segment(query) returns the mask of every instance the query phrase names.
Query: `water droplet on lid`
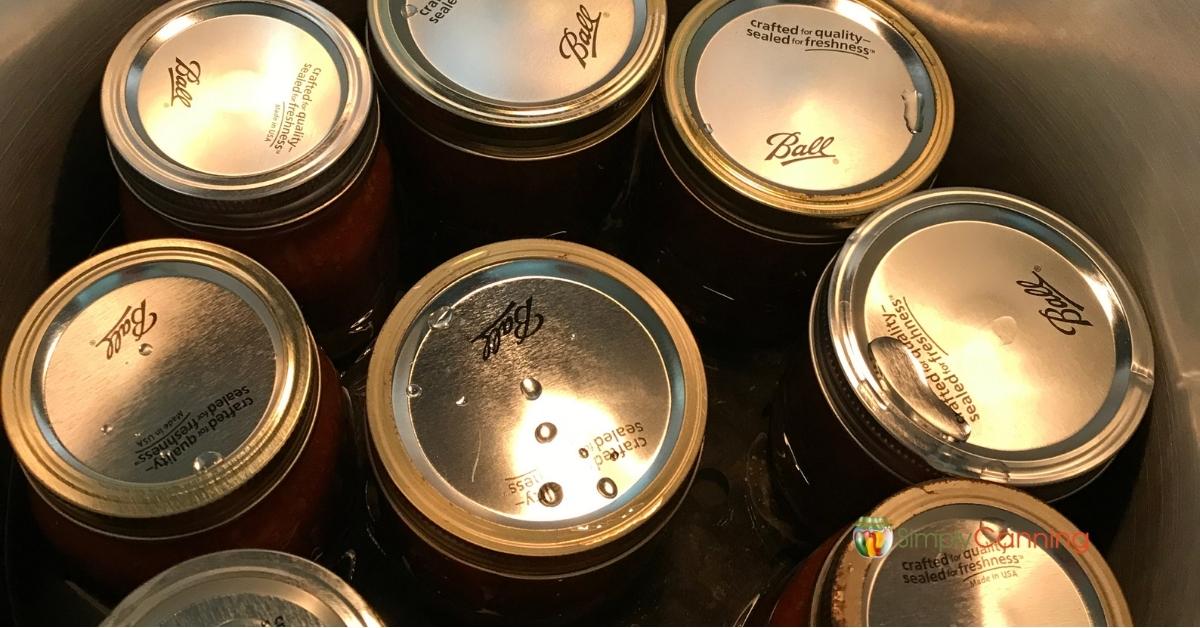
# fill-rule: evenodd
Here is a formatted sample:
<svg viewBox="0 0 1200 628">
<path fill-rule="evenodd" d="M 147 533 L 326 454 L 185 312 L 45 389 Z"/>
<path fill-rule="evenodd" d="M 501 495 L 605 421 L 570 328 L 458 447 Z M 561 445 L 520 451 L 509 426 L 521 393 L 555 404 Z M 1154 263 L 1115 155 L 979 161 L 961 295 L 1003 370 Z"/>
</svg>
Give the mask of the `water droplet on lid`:
<svg viewBox="0 0 1200 628">
<path fill-rule="evenodd" d="M 467 400 L 465 396 L 461 396 L 460 398 L 455 401 L 455 404 L 460 407 L 467 405 Z"/>
<path fill-rule="evenodd" d="M 704 132 L 711 135 L 713 131 L 713 128 L 711 124 L 707 123 L 706 122 L 703 126 L 703 128 Z"/>
<path fill-rule="evenodd" d="M 427 320 L 429 327 L 436 330 L 443 330 L 448 328 L 453 317 L 453 311 L 451 307 L 447 306 L 443 306 L 438 308 L 429 314 Z"/>
<path fill-rule="evenodd" d="M 540 487 L 538 493 L 539 502 L 546 506 L 550 507 L 557 506 L 561 501 L 563 497 L 562 488 L 558 483 L 552 482 L 547 482 Z"/>
<path fill-rule="evenodd" d="M 417 7 L 411 4 L 406 4 L 403 9 L 404 16 L 407 18 L 410 18 L 417 14 L 418 10 Z"/>
<path fill-rule="evenodd" d="M 557 433 L 557 427 L 552 423 L 548 422 L 544 422 L 535 427 L 535 437 L 539 443 L 547 443 L 554 439 Z"/>
<path fill-rule="evenodd" d="M 906 126 L 910 133 L 917 134 L 921 132 L 923 127 L 922 112 L 923 98 L 921 93 L 914 89 L 902 92 L 901 97 L 904 104 L 904 111 L 903 113 Z"/>
<path fill-rule="evenodd" d="M 207 451 L 195 457 L 192 465 L 195 472 L 200 473 L 208 470 L 222 461 L 223 457 L 220 453 L 213 451 Z"/>
<path fill-rule="evenodd" d="M 160 459 L 166 459 L 170 456 L 169 455 L 168 451 L 164 450 L 160 450 L 157 455 Z"/>
<path fill-rule="evenodd" d="M 134 438 L 136 439 L 140 439 L 142 436 L 142 432 L 139 431 L 134 433 Z"/>
<path fill-rule="evenodd" d="M 568 336 L 571 341 L 575 341 L 577 339 L 577 335 L 576 333 L 572 333 Z"/>
<path fill-rule="evenodd" d="M 539 398 L 542 392 L 542 386 L 538 380 L 531 378 L 524 378 L 520 384 L 520 388 L 527 400 L 535 400 Z"/>
<path fill-rule="evenodd" d="M 423 391 L 420 385 L 416 384 L 409 384 L 405 390 L 406 396 L 411 399 L 419 397 Z"/>
<path fill-rule="evenodd" d="M 990 326 L 992 331 L 999 340 L 1002 345 L 1007 345 L 1011 343 L 1017 334 L 1018 326 L 1015 320 L 1010 316 L 1002 316 L 992 321 Z"/>
<path fill-rule="evenodd" d="M 113 429 L 112 425 L 107 424 L 103 424 L 100 429 L 101 433 L 106 435 L 111 433 Z"/>
<path fill-rule="evenodd" d="M 578 451 L 579 456 L 582 458 L 586 459 L 588 456 L 588 452 L 586 448 L 580 448 Z"/>
<path fill-rule="evenodd" d="M 143 356 L 147 356 L 151 354 L 153 350 L 152 345 L 146 343 L 142 343 L 139 348 L 139 354 Z"/>
<path fill-rule="evenodd" d="M 604 477 L 599 480 L 597 484 L 597 489 L 602 496 L 611 499 L 616 497 L 618 490 L 615 481 L 608 477 Z"/>
</svg>

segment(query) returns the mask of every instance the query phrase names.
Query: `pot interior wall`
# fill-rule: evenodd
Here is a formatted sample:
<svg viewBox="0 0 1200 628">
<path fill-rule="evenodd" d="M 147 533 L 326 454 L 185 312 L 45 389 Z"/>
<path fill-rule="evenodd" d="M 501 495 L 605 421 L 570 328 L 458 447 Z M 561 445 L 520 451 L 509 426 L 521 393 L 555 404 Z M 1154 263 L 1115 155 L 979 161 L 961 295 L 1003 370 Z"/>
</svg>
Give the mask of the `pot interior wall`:
<svg viewBox="0 0 1200 628">
<path fill-rule="evenodd" d="M 1109 559 L 1121 582 L 1138 624 L 1200 623 L 1200 573 L 1190 567 L 1200 558 L 1200 546 L 1187 540 L 1200 512 L 1200 338 L 1195 321 L 1200 313 L 1200 260 L 1192 243 L 1200 232 L 1200 193 L 1200 73 L 1199 6 L 1185 0 L 1154 0 L 1136 3 L 1024 0 L 898 0 L 898 5 L 932 41 L 948 67 L 956 96 L 957 128 L 937 184 L 992 187 L 1025 196 L 1062 213 L 1093 235 L 1128 272 L 1150 314 L 1156 337 L 1158 382 L 1150 416 L 1132 446 L 1109 472 L 1123 475 L 1111 485 Z M 157 2 L 146 0 L 117 2 L 11 0 L 0 3 L 0 340 L 4 346 L 23 311 L 53 277 L 86 256 L 115 218 L 114 187 L 95 98 L 107 56 L 123 32 Z M 336 1 L 333 8 L 353 24 L 362 24 L 361 2 Z M 672 18 L 680 17 L 691 2 L 671 0 Z"/>
</svg>

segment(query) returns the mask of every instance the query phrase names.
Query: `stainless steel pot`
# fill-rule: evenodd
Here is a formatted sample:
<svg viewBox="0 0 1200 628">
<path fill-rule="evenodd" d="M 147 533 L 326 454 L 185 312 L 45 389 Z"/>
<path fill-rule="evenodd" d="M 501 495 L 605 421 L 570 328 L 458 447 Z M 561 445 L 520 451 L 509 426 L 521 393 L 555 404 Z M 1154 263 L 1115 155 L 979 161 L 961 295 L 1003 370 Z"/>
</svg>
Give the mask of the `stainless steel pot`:
<svg viewBox="0 0 1200 628">
<path fill-rule="evenodd" d="M 1128 598 L 1136 623 L 1171 624 L 1200 622 L 1200 572 L 1191 567 L 1200 557 L 1200 546 L 1190 541 L 1200 506 L 1200 360 L 1196 318 L 1200 311 L 1200 291 L 1193 286 L 1200 267 L 1193 241 L 1200 232 L 1198 160 L 1200 128 L 1200 44 L 1190 27 L 1200 21 L 1200 5 L 1184 0 L 1044 2 L 1040 0 L 898 0 L 899 8 L 930 38 L 948 68 L 958 102 L 956 131 L 937 183 L 988 187 L 1012 192 L 1053 208 L 1090 233 L 1124 267 L 1145 303 L 1156 336 L 1158 383 L 1146 425 L 1143 463 L 1136 469 L 1129 506 L 1112 505 L 1119 522 L 1108 558 Z M 85 254 L 117 215 L 105 147 L 95 99 L 105 63 L 117 39 L 156 1 L 4 0 L 0 3 L 0 341 L 6 344 L 23 311 L 52 279 Z M 359 2 L 331 2 L 353 24 L 363 24 Z M 682 0 L 672 3 L 672 14 L 681 13 Z"/>
</svg>

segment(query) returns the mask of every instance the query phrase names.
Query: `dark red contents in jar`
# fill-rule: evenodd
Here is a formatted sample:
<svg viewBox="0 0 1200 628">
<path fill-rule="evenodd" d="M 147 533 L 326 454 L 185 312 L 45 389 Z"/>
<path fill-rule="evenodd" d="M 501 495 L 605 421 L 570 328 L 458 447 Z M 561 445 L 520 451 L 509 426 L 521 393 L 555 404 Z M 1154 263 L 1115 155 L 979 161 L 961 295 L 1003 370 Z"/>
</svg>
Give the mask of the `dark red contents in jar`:
<svg viewBox="0 0 1200 628">
<path fill-rule="evenodd" d="M 132 240 L 166 237 L 187 237 L 215 242 L 249 255 L 277 276 L 297 300 L 319 343 L 336 359 L 365 346 L 386 316 L 397 288 L 399 253 L 397 223 L 392 206 L 393 185 L 391 155 L 384 142 L 379 143 L 369 165 L 353 184 L 327 206 L 294 225 L 249 231 L 223 230 L 188 226 L 172 222 L 147 206 L 123 185 L 120 196 L 125 234 Z"/>
<path fill-rule="evenodd" d="M 330 360 L 321 353 L 320 368 L 321 391 L 311 432 L 302 450 L 291 468 L 274 488 L 251 508 L 232 520 L 202 532 L 164 540 L 147 540 L 112 536 L 78 524 L 57 511 L 35 491 L 29 491 L 34 518 L 49 541 L 67 561 L 69 569 L 100 593 L 119 597 L 168 567 L 193 557 L 221 550 L 244 548 L 272 549 L 310 557 L 327 542 L 337 521 L 332 507 L 341 489 L 340 459 L 343 452 L 347 418 L 346 399 Z M 152 526 L 152 520 L 146 520 L 143 525 Z"/>
<path fill-rule="evenodd" d="M 532 160 L 512 160 L 477 155 L 444 143 L 393 111 L 388 126 L 396 145 L 405 147 L 406 158 L 396 159 L 396 175 L 402 194 L 419 210 L 410 214 L 411 223 L 404 232 L 411 237 L 410 249 L 421 251 L 420 275 L 452 257 L 476 247 L 504 240 L 533 237 L 553 237 L 593 245 L 600 244 L 602 229 L 621 218 L 634 172 L 639 127 L 636 118 L 613 135 L 584 150 L 561 156 Z"/>
<path fill-rule="evenodd" d="M 808 308 L 819 273 L 841 247 L 841 241 L 821 244 L 788 242 L 773 239 L 737 226 L 705 205 L 678 178 L 656 145 L 646 150 L 645 172 L 640 179 L 631 220 L 634 243 L 632 261 L 667 293 L 708 348 L 749 344 L 791 344 L 806 324 Z"/>
<path fill-rule="evenodd" d="M 775 599 L 760 601 L 766 615 L 764 623 L 771 626 L 812 626 L 812 612 L 818 587 L 818 579 L 823 566 L 839 541 L 845 538 L 844 533 L 839 532 L 828 539 L 794 569 L 785 580 Z"/>
<path fill-rule="evenodd" d="M 391 561 L 400 564 L 401 556 L 427 600 L 440 612 L 447 613 L 467 622 L 485 620 L 488 624 L 497 621 L 524 623 L 575 623 L 583 616 L 600 612 L 605 604 L 617 599 L 637 582 L 636 576 L 648 566 L 657 540 L 652 539 L 644 546 L 604 566 L 563 577 L 526 578 L 507 576 L 468 565 L 443 553 L 422 539 L 401 519 L 372 485 L 368 490 L 371 495 L 370 522 L 374 536 Z M 449 542 L 463 544 L 457 539 Z"/>
</svg>

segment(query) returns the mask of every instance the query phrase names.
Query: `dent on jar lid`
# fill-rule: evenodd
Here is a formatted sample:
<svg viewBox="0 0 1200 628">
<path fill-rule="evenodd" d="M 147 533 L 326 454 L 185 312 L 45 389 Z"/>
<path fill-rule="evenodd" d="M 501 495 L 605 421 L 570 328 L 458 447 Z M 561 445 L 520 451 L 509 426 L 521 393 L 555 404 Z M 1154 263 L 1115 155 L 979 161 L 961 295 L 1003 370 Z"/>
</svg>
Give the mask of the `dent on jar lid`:
<svg viewBox="0 0 1200 628">
<path fill-rule="evenodd" d="M 953 102 L 946 71 L 926 39 L 899 12 L 876 0 L 707 0 L 692 10 L 674 35 L 664 68 L 665 102 L 670 121 L 658 123 L 673 128 L 682 158 L 695 162 L 694 170 L 720 188 L 715 209 L 750 227 L 790 237 L 842 229 L 846 220 L 869 212 L 912 191 L 933 173 L 947 146 L 953 121 Z"/>
<path fill-rule="evenodd" d="M 377 626 L 381 623 L 364 600 L 342 579 L 315 563 L 285 553 L 263 550 L 232 550 L 201 556 L 170 568 L 139 587 L 122 601 L 101 625 L 108 626 Z"/>
<path fill-rule="evenodd" d="M 245 228 L 267 226 L 299 218 L 323 202 L 311 198 L 341 187 L 360 169 L 374 141 L 374 130 L 366 128 L 374 105 L 369 65 L 352 32 L 328 11 L 307 0 L 179 0 L 157 9 L 134 26 L 113 52 L 102 86 L 102 111 L 107 132 L 123 176 L 142 200 L 177 220 L 190 223 Z"/>
<path fill-rule="evenodd" d="M 820 573 L 812 625 L 1132 625 L 1131 616 L 1116 580 L 1086 531 L 1081 531 L 1051 507 L 1019 491 L 977 481 L 942 480 L 910 488 L 886 500 L 851 529 L 833 551 Z"/>
<path fill-rule="evenodd" d="M 657 77 L 665 35 L 665 0 L 586 0 L 582 3 L 535 0 L 482 1 L 478 0 L 439 0 L 404 3 L 381 0 L 369 1 L 372 55 L 376 71 L 393 101 L 413 120 L 442 139 L 467 150 L 506 157 L 542 157 L 582 149 L 610 135 L 635 116 L 652 93 Z"/>
<path fill-rule="evenodd" d="M 449 534 L 488 550 L 519 556 L 562 556 L 604 546 L 642 526 L 685 490 L 700 449 L 705 420 L 706 388 L 697 347 L 676 309 L 646 277 L 611 256 L 580 245 L 544 240 L 519 240 L 484 247 L 458 257 L 434 271 L 405 296 L 384 327 L 369 370 L 368 401 L 371 438 L 386 476 L 419 514 Z"/>
<path fill-rule="evenodd" d="M 1048 484 L 1080 476 L 1104 465 L 1131 436 L 1143 416 L 1153 384 L 1153 349 L 1147 321 L 1138 299 L 1120 271 L 1095 242 L 1059 216 L 1022 198 L 988 190 L 948 189 L 916 194 L 878 213 L 853 233 L 831 269 L 826 310 L 813 315 L 828 317 L 836 358 L 859 400 L 889 433 L 942 472 L 1026 486 Z"/>
<path fill-rule="evenodd" d="M 123 246 L 91 258 L 59 279 L 35 302 L 16 331 L 6 357 L 0 394 L 5 428 L 18 459 L 39 490 L 54 498 L 52 503 L 81 521 L 115 532 L 125 532 L 134 520 L 190 513 L 180 525 L 191 527 L 213 523 L 197 513 L 252 481 L 261 488 L 284 469 L 296 435 L 308 434 L 304 422 L 314 371 L 313 348 L 298 307 L 278 280 L 250 258 L 219 246 L 187 240 L 153 240 Z M 235 515 L 257 496 L 224 502 L 214 518 Z M 157 526 L 138 534 L 169 533 L 168 527 Z"/>
</svg>

